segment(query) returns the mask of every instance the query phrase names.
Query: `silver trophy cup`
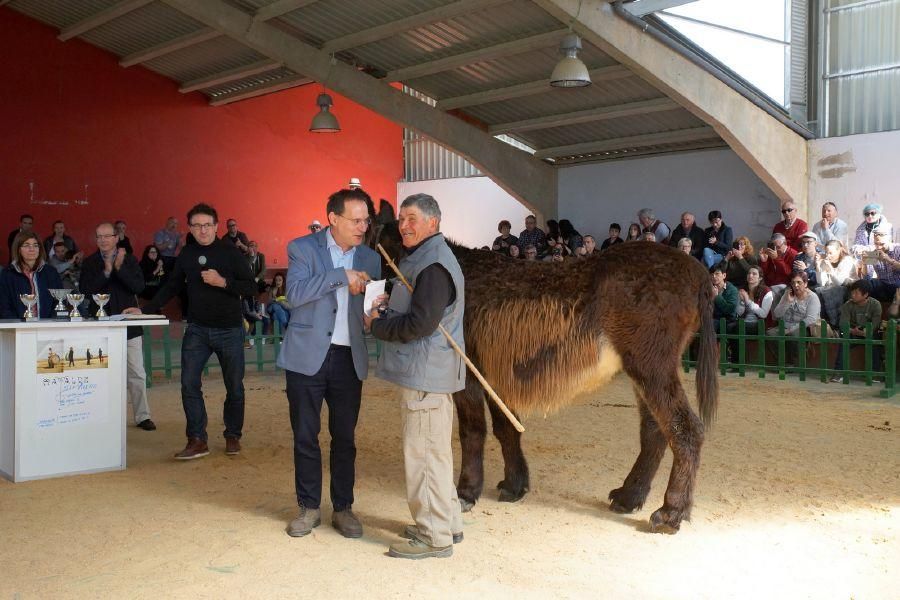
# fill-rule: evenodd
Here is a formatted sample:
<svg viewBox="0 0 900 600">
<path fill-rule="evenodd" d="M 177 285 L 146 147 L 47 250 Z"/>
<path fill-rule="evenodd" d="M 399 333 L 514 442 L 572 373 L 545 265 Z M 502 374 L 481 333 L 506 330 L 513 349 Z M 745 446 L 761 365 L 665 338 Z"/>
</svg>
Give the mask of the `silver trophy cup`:
<svg viewBox="0 0 900 600">
<path fill-rule="evenodd" d="M 78 307 L 84 299 L 84 294 L 78 293 L 67 293 L 67 299 L 72 308 L 71 312 L 69 314 L 69 321 L 82 321 L 83 319 L 78 309 Z"/>
<path fill-rule="evenodd" d="M 98 311 L 96 312 L 95 316 L 98 321 L 105 321 L 109 320 L 109 315 L 105 312 L 104 307 L 109 301 L 111 295 L 107 293 L 99 293 L 97 294 L 93 294 L 92 297 L 94 301 L 99 307 Z"/>
<path fill-rule="evenodd" d="M 68 320 L 69 316 L 69 311 L 66 306 L 65 301 L 70 290 L 66 289 L 50 289 L 49 291 L 57 303 L 54 309 L 55 318 L 61 320 Z"/>
<path fill-rule="evenodd" d="M 38 301 L 37 295 L 32 293 L 33 294 L 19 294 L 19 300 L 27 307 L 23 316 L 25 321 L 36 321 L 38 318 L 34 308 Z"/>
</svg>

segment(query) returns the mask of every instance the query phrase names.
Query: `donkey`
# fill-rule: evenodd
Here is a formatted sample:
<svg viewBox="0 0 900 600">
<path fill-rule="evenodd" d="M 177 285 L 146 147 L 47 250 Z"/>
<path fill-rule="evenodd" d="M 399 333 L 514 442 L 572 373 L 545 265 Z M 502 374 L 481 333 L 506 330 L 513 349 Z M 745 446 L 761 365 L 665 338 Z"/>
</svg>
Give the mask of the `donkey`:
<svg viewBox="0 0 900 600">
<path fill-rule="evenodd" d="M 708 273 L 696 259 L 652 241 L 616 245 L 598 256 L 552 264 L 513 259 L 491 252 L 469 249 L 450 243 L 466 279 L 464 328 L 467 355 L 516 416 L 555 411 L 571 403 L 579 394 L 599 388 L 622 369 L 631 378 L 639 412 L 641 450 L 622 486 L 609 492 L 610 510 L 627 514 L 642 508 L 667 445 L 673 452 L 674 460 L 663 505 L 650 518 L 651 531 L 675 533 L 690 515 L 704 429 L 713 421 L 718 403 L 717 348 L 712 312 L 714 294 Z M 484 481 L 483 458 L 486 433 L 485 394 L 477 380 L 469 373 L 464 390 L 454 394 L 462 453 L 462 465 L 457 487 L 463 511 L 471 510 L 481 495 Z M 494 434 L 500 443 L 504 460 L 504 478 L 498 485 L 500 501 L 516 502 L 530 490 L 529 473 L 519 434 L 492 401 L 487 401 Z M 700 418 L 692 411 L 680 379 L 681 356 L 699 327 L 700 333 L 696 379 Z M 403 254 L 395 223 L 381 229 L 379 240 L 393 257 Z"/>
</svg>

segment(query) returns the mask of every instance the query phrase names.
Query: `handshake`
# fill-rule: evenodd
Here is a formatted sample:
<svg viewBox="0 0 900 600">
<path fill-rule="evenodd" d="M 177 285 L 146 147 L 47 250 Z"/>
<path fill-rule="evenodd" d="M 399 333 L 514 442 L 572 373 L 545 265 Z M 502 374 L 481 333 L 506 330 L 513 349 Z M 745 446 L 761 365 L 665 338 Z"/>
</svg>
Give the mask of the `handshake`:
<svg viewBox="0 0 900 600">
<path fill-rule="evenodd" d="M 349 290 L 350 294 L 355 295 L 362 293 L 364 293 L 367 282 L 371 280 L 371 278 L 366 272 L 349 269 L 345 269 L 348 281 Z"/>
</svg>

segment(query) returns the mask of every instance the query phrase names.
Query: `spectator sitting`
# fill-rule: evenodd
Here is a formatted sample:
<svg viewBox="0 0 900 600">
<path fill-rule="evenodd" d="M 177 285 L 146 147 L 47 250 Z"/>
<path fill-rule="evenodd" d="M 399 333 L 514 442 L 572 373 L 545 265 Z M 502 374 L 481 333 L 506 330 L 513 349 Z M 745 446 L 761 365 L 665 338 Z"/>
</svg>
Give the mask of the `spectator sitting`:
<svg viewBox="0 0 900 600">
<path fill-rule="evenodd" d="M 552 246 L 562 244 L 562 236 L 560 232 L 559 224 L 556 220 L 550 219 L 547 223 L 548 230 L 546 234 L 546 241 L 547 245 L 546 250 L 549 255 Z"/>
<path fill-rule="evenodd" d="M 595 238 L 591 235 L 586 235 L 582 237 L 583 241 L 583 257 L 597 255 L 601 252 L 596 246 Z"/>
<path fill-rule="evenodd" d="M 569 252 L 568 255 L 572 256 L 576 254 L 577 250 L 583 246 L 583 239 L 579 232 L 574 227 L 568 219 L 562 219 L 559 223 L 559 228 L 562 238 L 563 243 Z"/>
<path fill-rule="evenodd" d="M 248 333 L 251 338 L 256 330 L 256 322 L 262 322 L 262 334 L 264 335 L 268 332 L 268 328 L 270 319 L 264 310 L 259 300 L 254 296 L 250 297 L 244 297 L 242 300 L 242 309 L 243 317 L 248 325 Z"/>
<path fill-rule="evenodd" d="M 247 235 L 238 229 L 238 225 L 235 219 L 227 219 L 226 223 L 227 231 L 221 238 L 224 241 L 230 242 L 234 245 L 246 256 L 249 252 L 249 240 Z"/>
<path fill-rule="evenodd" d="M 642 233 L 651 232 L 654 234 L 655 240 L 660 243 L 669 244 L 671 237 L 671 231 L 669 227 L 660 220 L 656 219 L 653 210 L 649 208 L 642 208 L 637 214 L 640 223 L 642 227 Z"/>
<path fill-rule="evenodd" d="M 656 234 L 651 231 L 646 231 L 641 234 L 639 241 L 644 241 L 657 242 Z"/>
<path fill-rule="evenodd" d="M 893 227 L 882 214 L 883 209 L 881 205 L 876 203 L 870 203 L 865 206 L 863 210 L 864 221 L 857 227 L 852 247 L 850 250 L 853 255 L 860 257 L 863 252 L 874 250 L 874 230 L 878 227 L 885 227 L 889 232 L 888 236 L 892 236 Z"/>
<path fill-rule="evenodd" d="M 732 243 L 732 249 L 725 257 L 727 264 L 726 278 L 739 288 L 745 288 L 747 285 L 747 274 L 750 268 L 758 266 L 758 262 L 754 252 L 754 248 L 749 239 L 745 236 L 741 236 Z"/>
<path fill-rule="evenodd" d="M 853 339 L 862 339 L 866 337 L 865 326 L 871 323 L 873 330 L 873 338 L 878 336 L 881 319 L 882 308 L 880 302 L 871 296 L 872 285 L 868 280 L 863 279 L 853 282 L 850 286 L 850 299 L 840 307 L 840 332 L 843 337 L 843 327 L 849 326 L 849 337 Z M 873 349 L 873 365 L 875 369 L 880 368 L 882 351 L 882 347 L 876 345 Z M 839 347 L 833 369 L 838 370 L 843 368 L 843 347 L 842 343 Z M 837 374 L 831 377 L 831 382 L 842 382 L 842 377 Z"/>
<path fill-rule="evenodd" d="M 848 239 L 848 224 L 839 218 L 837 209 L 835 203 L 831 202 L 825 202 L 822 207 L 822 220 L 818 222 L 813 226 L 812 230 L 818 237 L 820 243 L 825 244 L 832 240 L 837 240 L 846 244 Z"/>
<path fill-rule="evenodd" d="M 56 302 L 48 290 L 62 288 L 62 283 L 56 270 L 46 263 L 42 242 L 34 231 L 25 231 L 16 236 L 12 245 L 13 261 L 9 267 L 0 272 L 0 319 L 21 319 L 26 309 L 20 298 L 20 294 L 37 294 L 38 302 L 36 308 L 38 318 L 52 318 Z"/>
<path fill-rule="evenodd" d="M 608 230 L 609 236 L 601 245 L 600 251 L 604 251 L 612 246 L 623 242 L 624 240 L 620 237 L 621 227 L 618 223 L 611 223 Z"/>
<path fill-rule="evenodd" d="M 125 248 L 126 254 L 134 254 L 133 248 L 129 239 L 126 234 L 127 224 L 122 220 L 117 220 L 114 225 L 115 233 L 117 237 L 117 248 Z"/>
<path fill-rule="evenodd" d="M 62 220 L 56 220 L 53 225 L 53 234 L 44 239 L 44 245 L 45 255 L 50 256 L 53 252 L 53 247 L 56 242 L 63 242 L 66 248 L 74 254 L 78 252 L 78 247 L 73 238 L 67 234 L 65 225 Z"/>
<path fill-rule="evenodd" d="M 679 239 L 676 246 L 678 250 L 687 254 L 693 256 L 692 248 L 693 244 L 692 240 L 687 237 L 683 237 Z"/>
<path fill-rule="evenodd" d="M 516 259 L 520 258 L 520 251 L 518 246 L 517 245 L 513 245 L 508 248 L 509 257 L 513 258 L 517 258 Z"/>
<path fill-rule="evenodd" d="M 878 300 L 887 302 L 893 298 L 896 290 L 900 285 L 900 245 L 890 242 L 891 230 L 883 225 L 874 229 L 874 250 L 866 254 L 866 259 L 873 262 L 874 276 L 871 280 L 872 287 L 871 295 Z"/>
<path fill-rule="evenodd" d="M 524 252 L 524 256 L 525 260 L 530 261 L 536 261 L 538 257 L 538 253 L 537 249 L 534 245 L 528 244 L 530 245 L 525 246 Z"/>
<path fill-rule="evenodd" d="M 502 254 L 509 256 L 509 247 L 518 243 L 518 238 L 510 234 L 511 228 L 511 223 L 507 220 L 503 220 L 498 223 L 497 228 L 501 235 L 495 238 L 492 247 L 493 250 Z"/>
<path fill-rule="evenodd" d="M 791 201 L 785 201 L 781 207 L 781 213 L 784 218 L 773 227 L 773 234 L 779 233 L 784 235 L 788 245 L 796 251 L 801 251 L 800 236 L 808 230 L 807 223 L 798 217 L 795 204 Z"/>
<path fill-rule="evenodd" d="M 80 266 L 83 256 L 83 252 L 72 253 L 69 251 L 64 242 L 60 241 L 53 244 L 53 254 L 48 258 L 47 263 L 55 269 L 59 275 L 64 289 L 76 289 L 78 285 Z"/>
<path fill-rule="evenodd" d="M 158 250 L 159 254 L 163 261 L 166 273 L 172 273 L 174 268 L 176 258 L 183 245 L 182 237 L 178 230 L 178 220 L 171 216 L 167 219 L 165 227 L 154 234 L 153 244 Z"/>
<path fill-rule="evenodd" d="M 758 334 L 760 327 L 764 327 L 769 316 L 774 299 L 773 293 L 763 282 L 761 269 L 757 266 L 751 266 L 746 273 L 746 286 L 738 289 L 738 303 L 736 311 L 736 316 L 743 319 L 745 326 L 745 334 Z M 734 339 L 728 342 L 733 362 L 738 358 L 738 340 Z M 737 320 L 727 328 L 727 333 L 736 333 L 738 328 Z"/>
<path fill-rule="evenodd" d="M 19 227 L 9 233 L 8 238 L 9 264 L 10 262 L 11 264 L 16 257 L 12 250 L 13 243 L 17 235 L 21 233 L 32 231 L 34 221 L 32 215 L 26 214 L 20 215 Z"/>
<path fill-rule="evenodd" d="M 804 271 L 807 275 L 809 288 L 813 290 L 819 285 L 816 276 L 816 263 L 821 257 L 817 250 L 818 240 L 816 234 L 810 231 L 806 231 L 800 237 L 802 250 L 796 255 L 792 265 L 794 271 Z"/>
<path fill-rule="evenodd" d="M 775 294 L 779 296 L 790 282 L 794 259 L 797 254 L 795 250 L 787 245 L 785 235 L 776 232 L 772 237 L 768 246 L 760 251 L 760 264 L 762 268 L 765 280 Z"/>
<path fill-rule="evenodd" d="M 317 220 L 313 220 L 308 226 L 308 230 L 312 233 L 316 233 L 322 229 L 321 223 Z"/>
<path fill-rule="evenodd" d="M 143 252 L 142 257 L 139 264 L 142 271 L 145 287 L 138 297 L 148 300 L 152 299 L 161 286 L 165 281 L 166 273 L 163 260 L 157 247 L 151 244 L 147 246 Z"/>
<path fill-rule="evenodd" d="M 702 252 L 703 262 L 709 267 L 725 259 L 726 255 L 732 250 L 733 233 L 731 227 L 724 223 L 721 211 L 713 210 L 708 213 L 708 220 L 711 226 L 704 230 L 704 244 Z"/>
<path fill-rule="evenodd" d="M 247 246 L 248 250 L 247 257 L 253 277 L 257 284 L 258 293 L 262 293 L 267 289 L 267 284 L 264 277 L 266 269 L 265 255 L 258 251 L 258 245 L 256 241 L 250 241 Z"/>
<path fill-rule="evenodd" d="M 546 235 L 544 231 L 536 226 L 536 216 L 530 215 L 525 218 L 525 228 L 520 234 L 518 238 L 518 243 L 520 250 L 524 250 L 530 245 L 534 246 L 538 254 L 542 253 L 546 247 Z"/>
<path fill-rule="evenodd" d="M 691 240 L 691 247 L 690 254 L 699 260 L 703 260 L 702 259 L 706 238 L 703 231 L 695 222 L 695 217 L 691 212 L 686 212 L 681 215 L 680 223 L 675 228 L 671 235 L 671 240 L 670 244 L 680 249 L 684 238 Z"/>
<path fill-rule="evenodd" d="M 820 318 L 820 302 L 817 296 L 808 289 L 806 272 L 794 272 L 790 278 L 790 286 L 773 309 L 773 316 L 776 320 L 783 319 L 785 326 L 785 334 L 795 336 L 805 335 L 810 327 L 815 328 Z M 768 335 L 779 335 L 778 327 L 773 327 L 768 330 Z M 818 331 L 814 331 L 812 335 L 818 335 Z"/>
<path fill-rule="evenodd" d="M 816 276 L 819 286 L 815 291 L 819 295 L 822 308 L 822 313 L 826 320 L 836 329 L 839 325 L 840 309 L 846 298 L 848 285 L 856 279 L 857 266 L 855 261 L 847 252 L 839 240 L 833 239 L 825 244 L 825 256 L 818 255 L 816 263 Z"/>
<path fill-rule="evenodd" d="M 641 239 L 642 235 L 641 228 L 638 223 L 631 223 L 629 227 L 628 233 L 625 239 L 626 242 L 631 241 L 637 241 Z"/>
<path fill-rule="evenodd" d="M 716 322 L 717 331 L 720 331 L 719 324 L 720 319 L 725 319 L 726 325 L 735 321 L 739 297 L 737 288 L 732 284 L 726 280 L 726 266 L 723 261 L 709 269 L 714 290 L 716 295 L 713 306 L 713 317 Z"/>
<path fill-rule="evenodd" d="M 278 331 L 283 335 L 286 330 L 290 316 L 290 309 L 286 300 L 286 288 L 284 275 L 278 272 L 274 277 L 269 290 L 270 303 L 265 307 L 267 312 L 270 317 L 272 322 L 278 324 Z"/>
</svg>

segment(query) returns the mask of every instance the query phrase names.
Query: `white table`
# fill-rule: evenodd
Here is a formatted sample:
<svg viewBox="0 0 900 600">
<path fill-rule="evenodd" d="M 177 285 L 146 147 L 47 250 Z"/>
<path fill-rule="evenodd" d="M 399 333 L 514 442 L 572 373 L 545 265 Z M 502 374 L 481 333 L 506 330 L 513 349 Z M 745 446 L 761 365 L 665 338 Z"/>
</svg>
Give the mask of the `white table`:
<svg viewBox="0 0 900 600">
<path fill-rule="evenodd" d="M 127 326 L 168 326 L 166 319 L 67 322 L 44 319 L 36 321 L 0 320 L 0 475 L 15 482 L 69 475 L 125 469 L 126 464 L 126 378 Z M 92 355 L 89 366 L 87 356 L 88 349 Z"/>
</svg>

